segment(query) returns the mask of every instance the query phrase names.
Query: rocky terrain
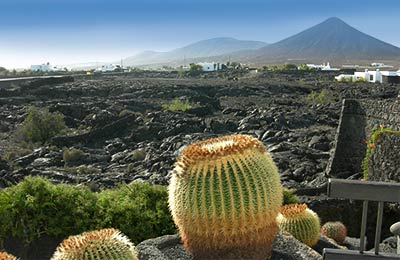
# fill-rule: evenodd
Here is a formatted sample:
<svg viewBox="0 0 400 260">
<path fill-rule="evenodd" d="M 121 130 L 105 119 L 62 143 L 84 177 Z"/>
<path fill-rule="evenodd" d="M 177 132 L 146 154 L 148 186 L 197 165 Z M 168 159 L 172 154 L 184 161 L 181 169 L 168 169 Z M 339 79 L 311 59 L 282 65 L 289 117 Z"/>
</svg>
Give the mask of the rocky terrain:
<svg viewBox="0 0 400 260">
<path fill-rule="evenodd" d="M 326 168 L 334 142 L 343 99 L 348 98 L 377 100 L 382 99 L 396 99 L 399 92 L 399 85 L 360 83 L 333 83 L 333 74 L 321 72 L 266 72 L 242 74 L 238 79 L 233 76 L 222 78 L 220 74 L 204 74 L 194 78 L 188 78 L 178 74 L 152 73 L 87 77 L 77 77 L 71 82 L 34 81 L 0 89 L 0 175 L 0 188 L 22 180 L 27 174 L 44 176 L 57 183 L 87 184 L 94 190 L 104 187 L 111 187 L 121 182 L 142 181 L 167 185 L 175 159 L 186 145 L 198 140 L 231 133 L 250 134 L 260 139 L 267 147 L 279 169 L 283 186 L 297 189 L 297 195 L 308 195 L 301 199 L 325 213 L 321 215 L 324 220 L 334 218 L 352 220 L 351 213 L 347 211 L 355 205 L 338 201 L 320 199 L 326 191 Z M 31 106 L 46 107 L 52 112 L 63 113 L 68 130 L 62 135 L 53 138 L 48 144 L 40 145 L 24 144 L 19 141 L 17 131 L 26 116 L 26 107 Z M 190 108 L 184 111 L 170 111 L 167 104 L 175 99 L 190 103 Z M 72 148 L 80 150 L 79 156 L 72 160 L 65 160 L 64 150 Z M 358 228 L 350 226 L 349 233 L 353 236 L 357 236 Z M 360 178 L 358 172 L 353 178 Z"/>
<path fill-rule="evenodd" d="M 229 133 L 241 133 L 255 136 L 264 142 L 279 167 L 283 184 L 288 187 L 301 188 L 317 188 L 325 183 L 324 173 L 333 143 L 343 98 L 369 98 L 373 99 L 397 97 L 397 86 L 362 83 L 333 83 L 331 74 L 303 72 L 266 72 L 243 77 L 236 81 L 216 78 L 133 78 L 129 76 L 112 76 L 93 78 L 76 78 L 74 82 L 51 84 L 45 82 L 41 84 L 29 83 L 10 89 L 0 89 L 0 137 L 0 152 L 3 158 L 0 164 L 1 185 L 5 186 L 9 182 L 17 182 L 28 174 L 45 176 L 56 182 L 79 183 L 89 184 L 93 187 L 112 186 L 116 183 L 142 180 L 164 185 L 168 183 L 168 174 L 183 147 L 195 141 Z M 29 105 L 48 107 L 50 111 L 62 113 L 69 128 L 65 135 L 53 138 L 51 143 L 26 149 L 15 139 L 15 130 L 24 119 L 26 109 Z M 168 111 L 162 106 L 175 98 L 188 100 L 192 107 L 184 111 Z M 73 147 L 85 152 L 76 161 L 63 162 L 63 149 Z M 322 100 L 311 99 L 310 92 L 318 93 L 324 89 L 328 90 Z M 6 162 L 3 156 L 11 153 L 17 154 Z M 19 156 L 22 148 L 27 155 Z"/>
</svg>

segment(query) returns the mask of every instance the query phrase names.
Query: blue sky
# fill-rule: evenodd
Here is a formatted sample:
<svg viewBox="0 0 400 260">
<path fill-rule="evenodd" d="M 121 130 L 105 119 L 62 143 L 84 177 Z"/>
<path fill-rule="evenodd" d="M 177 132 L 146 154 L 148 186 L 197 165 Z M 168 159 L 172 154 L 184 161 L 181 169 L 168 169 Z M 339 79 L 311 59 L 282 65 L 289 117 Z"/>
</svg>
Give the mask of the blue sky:
<svg viewBox="0 0 400 260">
<path fill-rule="evenodd" d="M 400 47 L 400 35 L 397 28 L 400 23 L 400 0 L 354 0 L 350 1 L 338 0 L 242 0 L 113 0 L 0 0 L 0 66 L 20 68 L 49 61 L 53 64 L 66 64 L 99 61 L 114 61 L 137 53 L 144 50 L 155 50 L 164 51 L 179 47 L 200 40 L 216 37 L 231 37 L 247 40 L 257 40 L 273 43 L 316 24 L 332 16 L 339 17 L 349 24 L 366 33 Z"/>
</svg>

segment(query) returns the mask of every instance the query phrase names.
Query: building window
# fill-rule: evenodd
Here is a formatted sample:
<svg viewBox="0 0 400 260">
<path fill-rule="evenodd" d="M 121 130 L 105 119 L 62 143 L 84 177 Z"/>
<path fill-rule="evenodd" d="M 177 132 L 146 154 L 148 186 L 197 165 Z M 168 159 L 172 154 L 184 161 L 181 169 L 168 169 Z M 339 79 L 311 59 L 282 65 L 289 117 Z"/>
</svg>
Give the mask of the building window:
<svg viewBox="0 0 400 260">
<path fill-rule="evenodd" d="M 373 81 L 373 75 L 370 75 L 370 81 Z"/>
</svg>

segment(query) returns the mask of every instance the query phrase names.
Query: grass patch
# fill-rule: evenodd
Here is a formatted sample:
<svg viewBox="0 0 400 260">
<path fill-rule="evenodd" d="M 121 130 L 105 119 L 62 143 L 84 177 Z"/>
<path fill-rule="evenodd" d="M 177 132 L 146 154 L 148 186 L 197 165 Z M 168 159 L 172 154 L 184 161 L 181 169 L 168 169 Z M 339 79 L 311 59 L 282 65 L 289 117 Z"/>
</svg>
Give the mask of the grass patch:
<svg viewBox="0 0 400 260">
<path fill-rule="evenodd" d="M 163 110 L 178 111 L 185 111 L 193 107 L 191 103 L 187 100 L 183 100 L 178 98 L 176 98 L 171 101 L 167 103 L 163 103 L 162 106 Z"/>
<path fill-rule="evenodd" d="M 332 92 L 326 89 L 323 90 L 319 92 L 313 91 L 309 94 L 308 94 L 306 99 L 308 104 L 326 104 L 334 101 L 333 94 Z"/>
</svg>

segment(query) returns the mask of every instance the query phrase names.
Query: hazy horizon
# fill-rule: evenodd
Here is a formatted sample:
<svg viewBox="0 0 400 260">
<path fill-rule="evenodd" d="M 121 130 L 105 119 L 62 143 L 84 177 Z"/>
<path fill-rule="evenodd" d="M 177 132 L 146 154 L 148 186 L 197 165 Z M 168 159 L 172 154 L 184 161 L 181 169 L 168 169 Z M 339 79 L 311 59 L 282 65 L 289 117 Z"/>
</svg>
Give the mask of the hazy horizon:
<svg viewBox="0 0 400 260">
<path fill-rule="evenodd" d="M 0 33 L 3 37 L 0 42 L 0 66 L 8 68 L 27 68 L 32 64 L 50 63 L 56 65 L 64 65 L 89 62 L 108 62 L 117 61 L 145 50 L 165 51 L 184 46 L 197 41 L 218 37 L 231 37 L 242 40 L 253 40 L 273 43 L 306 29 L 330 17 L 338 17 L 359 30 L 386 42 L 400 47 L 400 35 L 393 33 L 393 27 L 399 23 L 398 13 L 400 2 L 393 0 L 381 1 L 377 6 L 376 1 L 310 0 L 303 1 L 287 0 L 212 1 L 210 0 L 196 1 L 173 0 L 169 1 L 151 0 L 130 1 L 126 0 L 109 1 L 99 0 L 88 0 L 84 2 L 76 0 L 61 0 L 56 2 L 48 0 L 31 1 L 27 0 L 5 0 L 0 3 Z"/>
</svg>

